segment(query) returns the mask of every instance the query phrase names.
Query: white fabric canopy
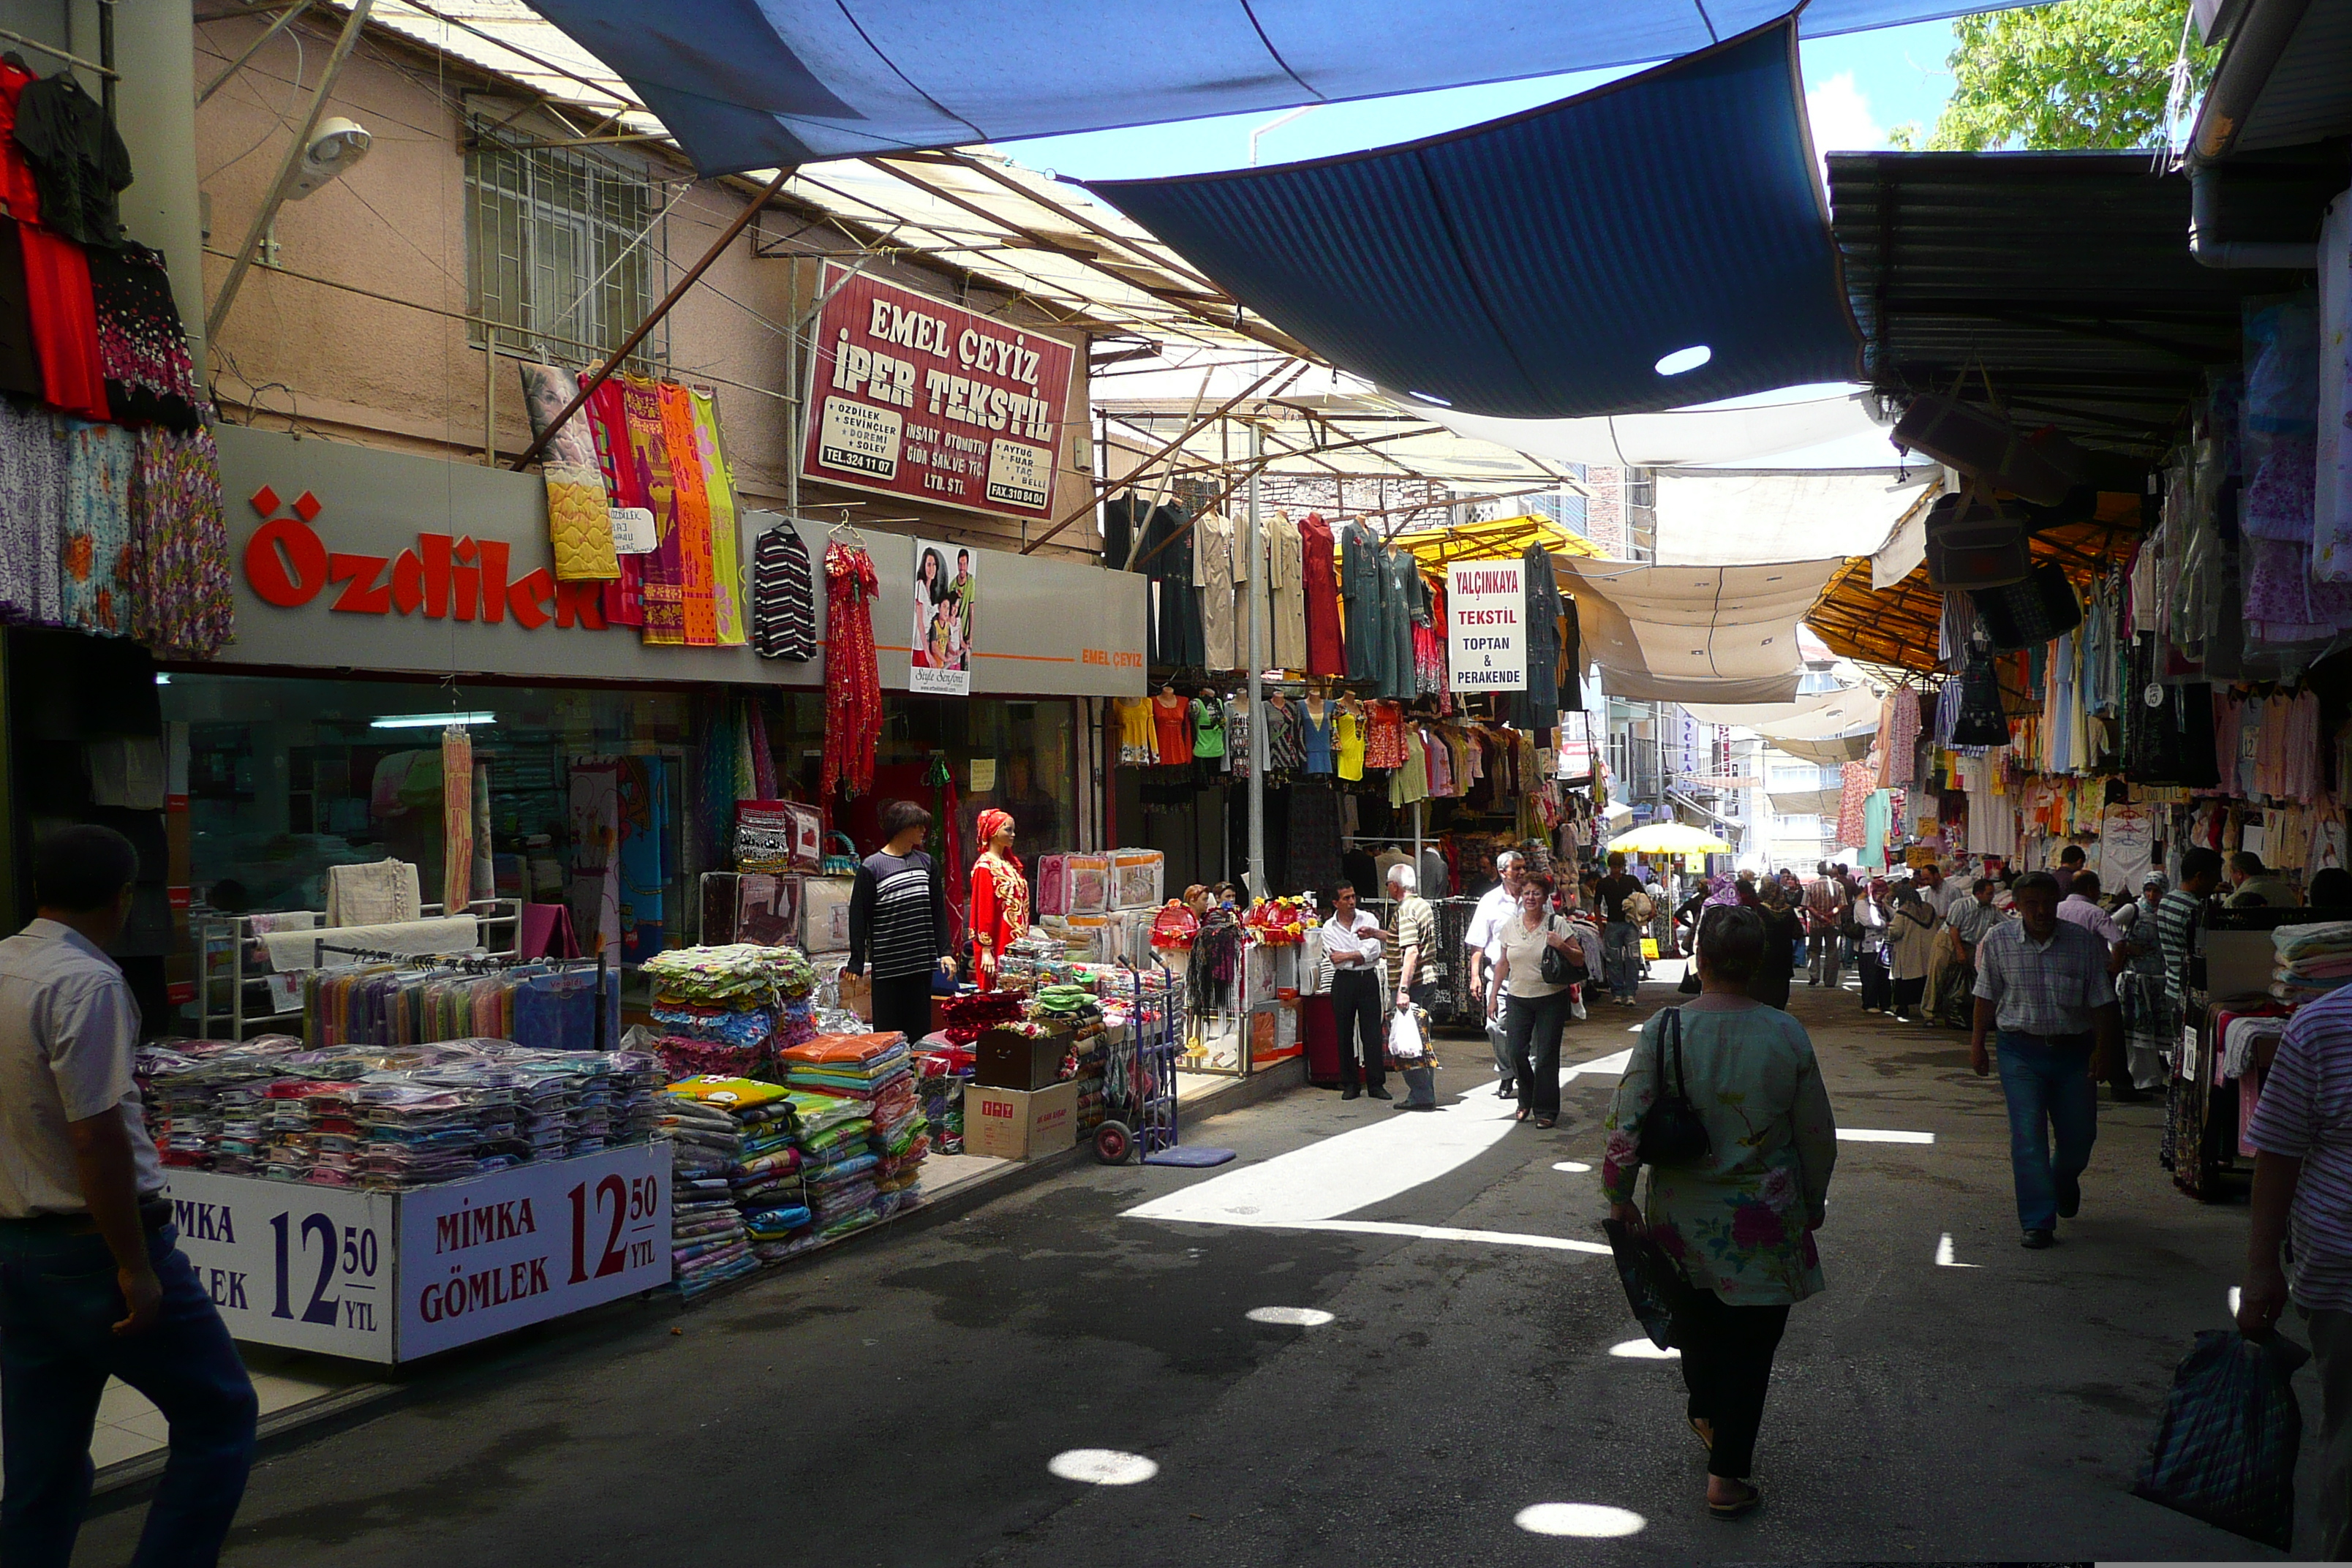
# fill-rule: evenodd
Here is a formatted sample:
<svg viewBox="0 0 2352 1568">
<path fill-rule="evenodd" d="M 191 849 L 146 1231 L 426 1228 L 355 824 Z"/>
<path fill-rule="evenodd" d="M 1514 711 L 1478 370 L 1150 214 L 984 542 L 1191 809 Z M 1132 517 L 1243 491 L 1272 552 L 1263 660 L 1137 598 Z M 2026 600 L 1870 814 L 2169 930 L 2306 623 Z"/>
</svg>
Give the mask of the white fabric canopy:
<svg viewBox="0 0 2352 1568">
<path fill-rule="evenodd" d="M 1772 405 L 1733 407 L 1698 407 L 1657 413 L 1555 420 L 1490 417 L 1433 405 L 1406 395 L 1390 394 L 1394 402 L 1455 432 L 1541 458 L 1586 464 L 1645 467 L 1748 462 L 1836 444 L 1829 458 L 1851 462 L 1855 447 L 1845 444 L 1856 437 L 1867 438 L 1862 449 L 1878 453 L 1891 467 L 1895 455 L 1858 393 Z"/>
<path fill-rule="evenodd" d="M 1874 555 L 1885 545 L 1899 521 L 1939 470 L 1916 468 L 1899 484 L 1895 468 L 1875 470 L 1802 473 L 1739 469 L 1706 472 L 1661 472 L 1656 476 L 1655 530 L 1657 559 L 1680 563 L 1730 564 L 1837 556 Z"/>
<path fill-rule="evenodd" d="M 1814 740 L 1838 735 L 1866 722 L 1874 723 L 1880 709 L 1880 699 L 1864 688 L 1847 688 L 1830 692 L 1810 695 L 1790 702 L 1736 704 L 1685 704 L 1687 710 L 1699 722 L 1747 729 L 1773 741 L 1786 739 Z"/>
<path fill-rule="evenodd" d="M 1631 700 L 1682 702 L 1780 703 L 1794 698 L 1800 668 L 1796 625 L 1843 563 L 1835 559 L 1739 566 L 1652 566 L 1616 560 L 1554 558 L 1561 587 L 1577 597 L 1580 626 L 1607 694 Z"/>
</svg>

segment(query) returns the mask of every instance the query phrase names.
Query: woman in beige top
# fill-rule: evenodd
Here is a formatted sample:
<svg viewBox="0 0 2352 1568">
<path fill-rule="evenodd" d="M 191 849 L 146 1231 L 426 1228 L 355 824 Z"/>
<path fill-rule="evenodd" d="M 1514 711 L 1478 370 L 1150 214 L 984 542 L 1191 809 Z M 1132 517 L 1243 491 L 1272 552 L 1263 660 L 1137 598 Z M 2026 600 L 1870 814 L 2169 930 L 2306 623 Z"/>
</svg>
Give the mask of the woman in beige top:
<svg viewBox="0 0 2352 1568">
<path fill-rule="evenodd" d="M 1518 1098 L 1517 1121 L 1533 1118 L 1539 1130 L 1556 1126 L 1559 1109 L 1559 1059 L 1562 1032 L 1572 999 L 1571 983 L 1555 984 L 1542 978 L 1542 959 L 1547 948 L 1565 954 L 1580 976 L 1585 962 L 1583 948 L 1567 921 L 1550 912 L 1554 879 L 1547 873 L 1528 875 L 1520 889 L 1517 911 L 1500 921 L 1495 937 L 1500 951 L 1487 1000 L 1491 1016 L 1496 998 L 1494 987 L 1507 988 L 1511 1003 L 1505 1016 L 1505 1036 L 1513 1063 Z"/>
</svg>

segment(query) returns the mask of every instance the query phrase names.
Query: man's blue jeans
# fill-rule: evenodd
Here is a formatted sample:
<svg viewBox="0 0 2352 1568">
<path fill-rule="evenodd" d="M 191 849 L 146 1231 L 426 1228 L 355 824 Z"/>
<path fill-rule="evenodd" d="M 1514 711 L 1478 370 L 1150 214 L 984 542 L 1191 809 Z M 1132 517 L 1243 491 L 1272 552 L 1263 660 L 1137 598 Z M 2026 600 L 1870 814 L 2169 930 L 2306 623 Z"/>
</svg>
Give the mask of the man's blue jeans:
<svg viewBox="0 0 2352 1568">
<path fill-rule="evenodd" d="M 94 1480 L 89 1445 L 103 1388 L 110 1373 L 148 1397 L 169 1421 L 169 1460 L 152 1500 L 133 1568 L 203 1568 L 215 1563 L 243 1493 L 254 1452 L 257 1404 L 252 1384 L 221 1317 L 168 1226 L 150 1233 L 150 1251 L 163 1289 L 160 1321 L 147 1333 L 117 1337 L 110 1329 L 126 1312 L 110 1252 L 100 1237 L 0 1222 L 0 1461 L 5 1493 L 0 1493 L 0 1562 L 11 1568 L 67 1568 Z"/>
<path fill-rule="evenodd" d="M 2061 1044 L 2038 1036 L 2002 1031 L 1998 1034 L 1998 1062 L 2011 1125 L 2012 1166 L 2019 1219 L 2022 1229 L 2055 1229 L 2057 1175 L 2078 1175 L 2087 1167 L 2096 1133 L 2096 1084 L 2089 1076 L 2089 1044 Z"/>
<path fill-rule="evenodd" d="M 1604 975 L 1614 1000 L 1632 1000 L 1637 996 L 1642 963 L 1640 929 L 1629 921 L 1616 921 L 1604 924 L 1602 942 Z"/>
</svg>

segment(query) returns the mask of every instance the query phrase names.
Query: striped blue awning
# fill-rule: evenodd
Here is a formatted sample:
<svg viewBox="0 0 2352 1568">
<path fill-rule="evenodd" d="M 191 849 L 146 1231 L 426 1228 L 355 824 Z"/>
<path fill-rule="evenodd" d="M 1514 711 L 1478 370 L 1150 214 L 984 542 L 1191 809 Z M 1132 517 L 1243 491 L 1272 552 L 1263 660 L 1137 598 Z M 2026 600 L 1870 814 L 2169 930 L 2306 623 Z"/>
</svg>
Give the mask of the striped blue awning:
<svg viewBox="0 0 2352 1568">
<path fill-rule="evenodd" d="M 1848 310 L 1807 124 L 1792 17 L 1664 65 L 1547 108 L 1403 146 L 1272 168 L 1146 181 L 1095 182 L 1089 187 L 1152 231 L 1235 298 L 1332 363 L 1390 390 L 1478 416 L 1558 418 L 1665 410 L 1796 384 L 1858 380 L 1860 339 Z"/>
</svg>

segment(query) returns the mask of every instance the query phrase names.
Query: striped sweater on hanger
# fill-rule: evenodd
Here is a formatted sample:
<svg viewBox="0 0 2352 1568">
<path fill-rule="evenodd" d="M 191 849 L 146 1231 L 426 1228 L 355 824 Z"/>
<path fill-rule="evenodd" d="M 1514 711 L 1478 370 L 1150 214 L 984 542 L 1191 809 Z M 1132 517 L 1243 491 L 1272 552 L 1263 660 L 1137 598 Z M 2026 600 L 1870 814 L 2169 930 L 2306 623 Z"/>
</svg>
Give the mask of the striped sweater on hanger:
<svg viewBox="0 0 2352 1568">
<path fill-rule="evenodd" d="M 755 549 L 752 579 L 751 643 L 761 657 L 806 661 L 814 658 L 817 646 L 813 569 L 809 554 L 795 528 L 783 523 L 762 534 Z"/>
</svg>

